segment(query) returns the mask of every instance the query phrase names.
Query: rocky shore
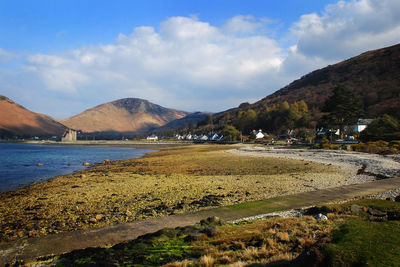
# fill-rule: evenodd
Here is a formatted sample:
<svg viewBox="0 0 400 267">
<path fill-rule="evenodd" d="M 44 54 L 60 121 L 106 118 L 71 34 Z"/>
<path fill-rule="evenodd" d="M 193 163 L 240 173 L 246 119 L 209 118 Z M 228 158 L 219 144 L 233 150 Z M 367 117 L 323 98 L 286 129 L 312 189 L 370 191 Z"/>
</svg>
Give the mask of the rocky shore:
<svg viewBox="0 0 400 267">
<path fill-rule="evenodd" d="M 384 172 L 377 172 L 383 175 L 398 175 L 398 162 L 390 158 L 374 158 L 370 161 L 376 163 L 377 168 L 370 166 L 369 162 L 352 153 L 328 152 L 287 150 L 268 150 L 256 147 L 212 146 L 200 145 L 170 148 L 149 154 L 140 159 L 106 162 L 94 166 L 90 169 L 72 174 L 53 178 L 47 181 L 0 195 L 0 242 L 9 242 L 14 240 L 82 229 L 96 228 L 154 217 L 190 212 L 213 207 L 223 206 L 325 188 L 377 179 L 375 175 L 357 174 L 365 162 L 369 163 L 363 170 L 373 173 L 381 167 Z M 356 163 L 352 163 L 356 157 Z"/>
</svg>

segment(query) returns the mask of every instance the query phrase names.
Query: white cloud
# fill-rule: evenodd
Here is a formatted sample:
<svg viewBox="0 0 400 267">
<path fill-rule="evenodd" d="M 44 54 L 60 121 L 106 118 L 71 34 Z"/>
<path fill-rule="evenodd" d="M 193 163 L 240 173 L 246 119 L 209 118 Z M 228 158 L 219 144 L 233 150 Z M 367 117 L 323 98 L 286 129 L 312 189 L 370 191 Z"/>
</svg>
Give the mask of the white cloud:
<svg viewBox="0 0 400 267">
<path fill-rule="evenodd" d="M 372 49 L 400 43 L 400 0 L 360 0 L 356 1 L 343 1 L 327 6 L 322 13 L 305 14 L 289 28 L 288 33 L 292 42 L 290 48 L 284 48 L 280 41 L 268 36 L 270 19 L 241 15 L 231 18 L 223 25 L 218 27 L 194 17 L 171 17 L 160 23 L 159 31 L 147 26 L 137 27 L 129 34 L 119 34 L 113 43 L 83 47 L 74 50 L 56 54 L 39 54 L 26 56 L 26 65 L 10 79 L 5 80 L 7 75 L 0 75 L 0 87 L 15 95 L 22 95 L 25 89 L 43 96 L 38 100 L 36 111 L 52 114 L 60 118 L 73 115 L 83 110 L 70 110 L 69 106 L 88 108 L 101 103 L 125 97 L 140 97 L 164 106 L 191 111 L 219 111 L 236 106 L 241 102 L 257 100 L 271 93 L 297 78 L 313 70 Z M 52 98 L 60 110 L 45 110 Z M 9 55 L 7 51 L 0 49 L 0 58 Z"/>
<path fill-rule="evenodd" d="M 340 1 L 336 4 L 328 5 L 322 15 L 319 15 L 314 13 L 301 16 L 300 20 L 293 25 L 291 29 L 292 33 L 298 38 L 298 52 L 306 56 L 314 57 L 317 56 L 329 60 L 339 60 L 356 55 L 365 51 L 391 45 L 400 42 L 400 1 L 396 0 L 360 0 L 358 1 Z"/>
<path fill-rule="evenodd" d="M 1 48 L 0 49 L 0 63 L 4 63 L 9 61 L 13 59 L 15 56 L 14 54 Z"/>
<path fill-rule="evenodd" d="M 113 44 L 85 47 L 61 54 L 52 55 L 34 54 L 27 58 L 28 65 L 25 69 L 37 74 L 47 90 L 53 90 L 78 97 L 88 97 L 92 94 L 103 97 L 105 102 L 114 98 L 131 97 L 141 97 L 165 106 L 189 110 L 219 110 L 236 105 L 244 98 L 254 98 L 254 94 L 259 91 L 270 75 L 277 72 L 283 59 L 282 50 L 276 41 L 262 35 L 234 36 L 223 28 L 216 27 L 192 17 L 172 17 L 161 23 L 159 33 L 153 27 L 136 27 L 130 35 L 120 34 Z M 234 22 L 237 31 L 243 31 L 250 28 L 249 17 L 236 17 L 228 23 Z M 192 103 L 204 103 L 193 107 Z"/>
</svg>

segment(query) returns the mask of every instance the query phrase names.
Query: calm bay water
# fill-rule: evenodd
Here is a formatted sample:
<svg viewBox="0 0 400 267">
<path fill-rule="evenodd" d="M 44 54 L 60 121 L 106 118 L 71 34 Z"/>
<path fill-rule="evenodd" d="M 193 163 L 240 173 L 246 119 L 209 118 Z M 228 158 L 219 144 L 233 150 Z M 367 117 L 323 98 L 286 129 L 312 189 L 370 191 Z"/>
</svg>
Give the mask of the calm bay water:
<svg viewBox="0 0 400 267">
<path fill-rule="evenodd" d="M 140 149 L 120 147 L 106 147 L 70 146 L 18 144 L 8 143 L 0 143 L 0 192 L 10 191 L 20 187 L 56 176 L 71 173 L 88 167 L 83 166 L 83 162 L 88 162 L 91 164 L 101 162 L 106 159 L 115 160 L 138 158 L 149 152 L 156 151 L 148 149 Z M 38 162 L 44 166 L 37 166 Z"/>
</svg>

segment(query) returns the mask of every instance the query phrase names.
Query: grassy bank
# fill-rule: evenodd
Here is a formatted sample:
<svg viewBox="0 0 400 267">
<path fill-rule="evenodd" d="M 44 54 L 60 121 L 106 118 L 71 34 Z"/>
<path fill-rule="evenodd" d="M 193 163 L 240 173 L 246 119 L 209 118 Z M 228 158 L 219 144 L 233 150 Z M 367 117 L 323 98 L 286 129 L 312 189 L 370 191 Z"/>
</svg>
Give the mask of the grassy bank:
<svg viewBox="0 0 400 267">
<path fill-rule="evenodd" d="M 361 200 L 338 205 L 328 205 L 309 209 L 306 216 L 295 218 L 271 218 L 246 222 L 238 224 L 225 224 L 216 218 L 201 221 L 199 224 L 182 228 L 164 229 L 152 234 L 148 234 L 131 241 L 123 243 L 107 248 L 91 248 L 83 250 L 77 250 L 48 260 L 58 266 L 96 266 L 100 264 L 110 266 L 245 266 L 251 264 L 258 266 L 400 266 L 400 249 L 398 245 L 400 238 L 400 203 L 382 200 Z M 328 220 L 315 220 L 315 214 L 321 212 L 327 214 Z M 44 261 L 40 259 L 35 263 Z"/>
<path fill-rule="evenodd" d="M 335 186 L 344 181 L 345 177 L 337 167 L 309 162 L 269 158 L 261 158 L 242 156 L 223 152 L 235 146 L 215 146 L 200 145 L 196 146 L 174 147 L 151 153 L 140 159 L 126 160 L 99 164 L 88 170 L 54 178 L 45 182 L 0 195 L 0 241 L 10 241 L 20 238 L 32 237 L 74 230 L 101 227 L 158 216 L 195 211 L 212 207 L 224 206 L 256 200 L 260 200 L 282 195 Z"/>
</svg>

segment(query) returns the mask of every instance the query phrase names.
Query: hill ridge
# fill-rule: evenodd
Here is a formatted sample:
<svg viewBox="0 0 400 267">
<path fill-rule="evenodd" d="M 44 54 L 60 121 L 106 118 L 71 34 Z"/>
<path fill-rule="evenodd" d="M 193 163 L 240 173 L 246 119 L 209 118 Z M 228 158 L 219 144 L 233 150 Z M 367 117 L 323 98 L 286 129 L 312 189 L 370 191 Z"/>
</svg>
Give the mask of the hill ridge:
<svg viewBox="0 0 400 267">
<path fill-rule="evenodd" d="M 182 118 L 190 113 L 178 110 L 166 108 L 144 99 L 136 98 L 123 98 L 98 105 L 83 112 L 62 121 L 65 125 L 72 128 L 81 130 L 86 133 L 112 132 L 116 134 L 118 133 L 125 134 L 144 134 L 153 129 L 164 125 L 173 120 Z"/>
</svg>

